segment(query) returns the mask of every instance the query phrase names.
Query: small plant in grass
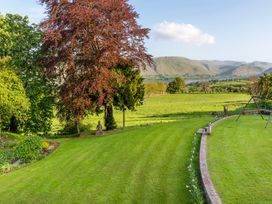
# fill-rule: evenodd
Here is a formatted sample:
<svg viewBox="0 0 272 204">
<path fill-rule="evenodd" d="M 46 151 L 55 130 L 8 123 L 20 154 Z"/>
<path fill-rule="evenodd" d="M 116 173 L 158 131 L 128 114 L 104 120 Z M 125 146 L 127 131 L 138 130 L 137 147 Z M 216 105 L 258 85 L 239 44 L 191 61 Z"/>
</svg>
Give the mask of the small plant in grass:
<svg viewBox="0 0 272 204">
<path fill-rule="evenodd" d="M 199 162 L 198 164 L 199 158 L 199 152 L 201 137 L 197 134 L 194 135 L 193 146 L 191 152 L 191 154 L 187 168 L 189 173 L 189 180 L 187 185 L 186 186 L 192 197 L 193 201 L 193 203 L 202 204 L 206 203 L 205 197 L 204 194 L 202 187 L 200 175 Z"/>
<path fill-rule="evenodd" d="M 38 158 L 41 152 L 42 148 L 42 142 L 40 137 L 36 136 L 29 136 L 27 137 L 18 143 L 18 144 L 15 148 L 15 154 L 16 158 L 21 160 L 24 163 L 28 163 Z"/>
</svg>

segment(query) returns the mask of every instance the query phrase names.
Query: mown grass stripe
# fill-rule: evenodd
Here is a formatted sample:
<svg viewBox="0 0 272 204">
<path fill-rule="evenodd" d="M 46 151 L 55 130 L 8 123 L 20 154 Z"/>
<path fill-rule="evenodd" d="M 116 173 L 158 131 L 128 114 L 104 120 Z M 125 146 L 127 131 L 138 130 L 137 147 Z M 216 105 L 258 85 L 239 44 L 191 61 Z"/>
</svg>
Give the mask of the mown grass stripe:
<svg viewBox="0 0 272 204">
<path fill-rule="evenodd" d="M 0 176 L 0 203 L 94 203 L 188 203 L 191 197 L 185 188 L 185 184 L 187 177 L 186 165 L 188 161 L 194 131 L 208 122 L 211 117 L 202 117 L 183 120 L 178 122 L 161 124 L 127 130 L 108 136 L 97 138 L 92 137 L 88 138 L 68 139 L 60 140 L 61 146 L 49 157 L 25 168 L 9 174 Z"/>
</svg>

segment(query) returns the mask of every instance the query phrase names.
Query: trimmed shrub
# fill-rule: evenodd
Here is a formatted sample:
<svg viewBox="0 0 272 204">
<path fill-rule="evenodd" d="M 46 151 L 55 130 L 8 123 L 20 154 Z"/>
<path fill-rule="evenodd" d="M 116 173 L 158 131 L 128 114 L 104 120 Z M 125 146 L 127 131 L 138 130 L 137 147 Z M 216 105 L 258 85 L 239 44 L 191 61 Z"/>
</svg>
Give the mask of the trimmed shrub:
<svg viewBox="0 0 272 204">
<path fill-rule="evenodd" d="M 42 141 L 40 137 L 36 136 L 29 136 L 27 137 L 18 143 L 18 144 L 15 148 L 15 153 L 16 159 L 20 159 L 22 162 L 27 163 L 32 162 L 30 161 L 36 160 L 39 156 L 41 152 L 42 148 Z"/>
<path fill-rule="evenodd" d="M 77 133 L 77 128 L 75 122 L 71 121 L 66 121 L 64 126 L 63 129 L 62 129 L 57 133 L 61 135 L 66 135 L 73 134 Z"/>
</svg>

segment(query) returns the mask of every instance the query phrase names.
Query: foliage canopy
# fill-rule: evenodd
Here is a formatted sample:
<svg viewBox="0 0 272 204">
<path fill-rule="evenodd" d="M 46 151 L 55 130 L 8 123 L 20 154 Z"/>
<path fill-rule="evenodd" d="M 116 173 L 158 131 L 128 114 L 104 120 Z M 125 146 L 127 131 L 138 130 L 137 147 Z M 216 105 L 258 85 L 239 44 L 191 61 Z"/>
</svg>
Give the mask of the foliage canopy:
<svg viewBox="0 0 272 204">
<path fill-rule="evenodd" d="M 114 106 L 123 111 L 123 127 L 125 127 L 125 112 L 127 109 L 133 111 L 136 109 L 136 106 L 142 105 L 144 100 L 145 88 L 143 82 L 144 80 L 139 70 L 133 69 L 132 66 L 124 65 L 120 65 L 115 68 L 115 72 L 125 80 L 120 80 L 118 84 L 117 82 L 117 90 L 113 98 L 113 102 Z"/>
<path fill-rule="evenodd" d="M 29 120 L 27 121 L 26 128 L 32 132 L 46 132 L 50 130 L 51 123 L 51 119 L 53 115 L 54 94 L 53 89 L 53 84 L 44 80 L 41 70 L 38 66 L 37 62 L 40 57 L 41 53 L 40 49 L 42 33 L 35 24 L 30 24 L 28 17 L 23 17 L 19 15 L 9 14 L 4 15 L 6 16 L 0 15 L 0 57 L 11 57 L 11 67 L 21 79 L 26 92 L 27 97 L 29 98 L 31 104 L 28 113 Z"/>
<path fill-rule="evenodd" d="M 4 129 L 8 129 L 9 131 L 10 126 L 10 122 L 12 118 L 16 118 L 16 123 L 21 124 L 26 121 L 27 117 L 27 112 L 29 108 L 30 105 L 21 81 L 18 76 L 14 73 L 14 71 L 6 69 L 7 68 L 0 67 L 0 124 Z"/>
<path fill-rule="evenodd" d="M 142 28 L 137 22 L 138 15 L 126 0 L 117 0 L 113 1 L 97 0 L 66 1 L 44 0 L 40 0 L 46 7 L 48 17 L 41 23 L 40 27 L 44 32 L 42 49 L 47 54 L 43 57 L 42 62 L 46 76 L 59 79 L 59 102 L 58 107 L 60 115 L 67 120 L 73 120 L 78 121 L 84 117 L 88 111 L 93 111 L 97 108 L 110 102 L 115 91 L 112 81 L 117 77 L 111 70 L 119 64 L 125 64 L 138 65 L 147 62 L 151 62 L 151 56 L 146 53 L 146 49 L 144 45 L 144 40 L 148 35 L 149 29 Z"/>
</svg>

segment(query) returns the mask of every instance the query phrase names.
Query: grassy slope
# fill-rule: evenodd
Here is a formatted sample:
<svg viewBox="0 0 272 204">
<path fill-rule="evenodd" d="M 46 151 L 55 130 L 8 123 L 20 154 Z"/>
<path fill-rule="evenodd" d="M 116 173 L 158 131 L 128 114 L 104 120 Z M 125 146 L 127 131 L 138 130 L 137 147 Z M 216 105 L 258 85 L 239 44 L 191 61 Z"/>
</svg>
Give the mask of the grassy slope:
<svg viewBox="0 0 272 204">
<path fill-rule="evenodd" d="M 238 123 L 233 120 L 235 119 L 230 119 L 218 125 L 214 130 L 213 134 L 208 140 L 208 162 L 211 176 L 219 193 L 222 198 L 224 203 L 271 203 L 272 199 L 271 190 L 272 192 L 272 177 L 271 173 L 272 169 L 272 136 L 271 138 L 272 124 L 266 129 L 264 129 L 265 123 L 259 116 L 242 116 Z"/>
<path fill-rule="evenodd" d="M 194 132 L 200 127 L 206 124 L 212 118 L 208 117 L 203 117 L 184 120 L 177 122 L 137 128 L 129 128 L 123 132 L 106 137 L 94 138 L 82 138 L 66 140 L 62 140 L 60 148 L 52 155 L 28 167 L 9 174 L 0 176 L 0 203 L 117 203 L 188 203 L 190 196 L 185 187 L 187 176 L 186 164 L 187 164 Z"/>
</svg>

